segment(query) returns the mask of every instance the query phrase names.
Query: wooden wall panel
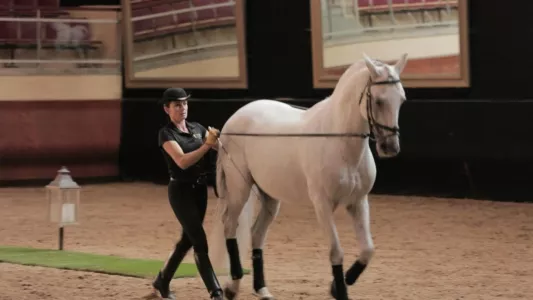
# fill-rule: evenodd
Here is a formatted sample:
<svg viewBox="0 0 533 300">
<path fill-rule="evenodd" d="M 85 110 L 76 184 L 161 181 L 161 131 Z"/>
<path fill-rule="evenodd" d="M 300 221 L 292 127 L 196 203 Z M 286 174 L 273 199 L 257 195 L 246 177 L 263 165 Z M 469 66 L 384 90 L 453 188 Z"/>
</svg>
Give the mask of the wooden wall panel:
<svg viewBox="0 0 533 300">
<path fill-rule="evenodd" d="M 99 100 L 51 101 L 47 100 L 25 101 L 0 101 L 0 181 L 13 180 L 27 180 L 53 178 L 57 170 L 63 165 L 67 166 L 75 177 L 118 176 L 118 152 L 120 140 L 121 108 L 121 99 L 103 101 Z"/>
</svg>

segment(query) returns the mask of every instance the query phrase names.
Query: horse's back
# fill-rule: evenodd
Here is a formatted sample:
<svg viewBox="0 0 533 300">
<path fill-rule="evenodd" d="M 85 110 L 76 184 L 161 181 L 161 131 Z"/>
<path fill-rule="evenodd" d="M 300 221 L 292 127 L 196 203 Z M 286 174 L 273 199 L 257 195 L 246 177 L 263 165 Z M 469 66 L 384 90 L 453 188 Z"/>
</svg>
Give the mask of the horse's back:
<svg viewBox="0 0 533 300">
<path fill-rule="evenodd" d="M 298 123 L 301 119 L 302 115 L 305 110 L 297 108 L 282 102 L 274 100 L 262 99 L 248 103 L 237 110 L 227 121 L 222 131 L 229 130 L 233 131 L 237 130 L 244 133 L 251 131 L 256 132 L 278 132 L 283 129 L 283 127 L 291 124 Z"/>
</svg>

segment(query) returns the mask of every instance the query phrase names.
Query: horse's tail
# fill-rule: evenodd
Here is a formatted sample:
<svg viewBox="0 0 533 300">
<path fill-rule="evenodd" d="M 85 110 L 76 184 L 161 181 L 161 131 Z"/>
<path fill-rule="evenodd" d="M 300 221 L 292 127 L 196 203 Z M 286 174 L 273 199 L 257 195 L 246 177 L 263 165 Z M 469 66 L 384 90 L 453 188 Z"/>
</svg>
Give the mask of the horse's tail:
<svg viewBox="0 0 533 300">
<path fill-rule="evenodd" d="M 216 182 L 218 193 L 216 215 L 211 232 L 211 237 L 209 243 L 209 256 L 213 267 L 217 270 L 229 270 L 229 262 L 224 229 L 223 220 L 227 207 L 227 201 L 231 201 L 227 196 L 226 174 L 224 169 L 225 163 L 224 159 L 229 159 L 229 154 L 222 150 L 217 159 L 217 174 Z M 237 236 L 240 258 L 243 266 L 251 247 L 251 226 L 254 209 L 254 203 L 255 199 L 248 199 L 238 219 Z"/>
<path fill-rule="evenodd" d="M 222 162 L 223 156 L 229 155 L 228 154 L 224 152 L 219 154 L 217 157 L 216 166 L 216 183 L 215 183 L 217 188 L 218 198 L 224 198 L 224 197 L 226 193 L 226 180 Z"/>
</svg>

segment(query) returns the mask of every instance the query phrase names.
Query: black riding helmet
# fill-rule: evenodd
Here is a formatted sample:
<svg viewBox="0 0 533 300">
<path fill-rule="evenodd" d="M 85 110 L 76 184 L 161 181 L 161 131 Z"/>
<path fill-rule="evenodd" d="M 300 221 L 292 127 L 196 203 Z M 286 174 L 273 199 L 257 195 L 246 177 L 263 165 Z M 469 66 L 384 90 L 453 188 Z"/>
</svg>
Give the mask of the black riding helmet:
<svg viewBox="0 0 533 300">
<path fill-rule="evenodd" d="M 187 100 L 189 99 L 191 95 L 186 92 L 183 88 L 169 88 L 164 91 L 162 98 L 159 101 L 160 104 L 167 104 L 173 101 L 182 101 Z"/>
</svg>

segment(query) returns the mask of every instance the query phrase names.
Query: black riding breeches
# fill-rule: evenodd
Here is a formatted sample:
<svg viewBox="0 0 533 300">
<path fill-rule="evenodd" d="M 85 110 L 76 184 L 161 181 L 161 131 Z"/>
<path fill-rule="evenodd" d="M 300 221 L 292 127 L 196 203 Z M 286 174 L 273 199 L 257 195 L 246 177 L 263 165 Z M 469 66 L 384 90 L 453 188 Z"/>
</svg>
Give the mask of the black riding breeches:
<svg viewBox="0 0 533 300">
<path fill-rule="evenodd" d="M 182 236 L 180 242 L 194 248 L 195 252 L 202 253 L 208 251 L 206 236 L 203 226 L 203 222 L 206 214 L 208 195 L 207 186 L 203 184 L 180 183 L 171 181 L 168 187 L 168 195 L 171 206 L 182 228 Z"/>
<path fill-rule="evenodd" d="M 170 282 L 178 267 L 189 250 L 194 247 L 194 253 L 208 253 L 208 247 L 206 235 L 203 226 L 203 222 L 206 212 L 208 194 L 206 184 L 199 184 L 185 183 L 174 181 L 170 181 L 168 188 L 168 195 L 170 204 L 174 213 L 182 227 L 182 234 L 173 251 L 166 262 L 161 274 L 165 283 Z"/>
<path fill-rule="evenodd" d="M 183 229 L 182 236 L 158 276 L 156 281 L 158 287 L 168 290 L 169 284 L 181 262 L 191 248 L 194 248 L 195 260 L 198 270 L 205 285 L 211 296 L 217 295 L 221 290 L 220 286 L 211 264 L 208 254 L 208 247 L 206 235 L 203 226 L 203 221 L 205 217 L 207 206 L 207 186 L 204 184 L 188 184 L 171 181 L 168 188 L 168 193 L 171 206 L 175 214 Z"/>
</svg>

